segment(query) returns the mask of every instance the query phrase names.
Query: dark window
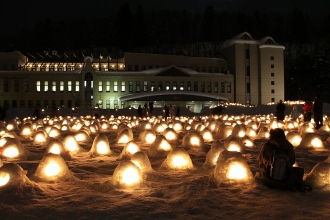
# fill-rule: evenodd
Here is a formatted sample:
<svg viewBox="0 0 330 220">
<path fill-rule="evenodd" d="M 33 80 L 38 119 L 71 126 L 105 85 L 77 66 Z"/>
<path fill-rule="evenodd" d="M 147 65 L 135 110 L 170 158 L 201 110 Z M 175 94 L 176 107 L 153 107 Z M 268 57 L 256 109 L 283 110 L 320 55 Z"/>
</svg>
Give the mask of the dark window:
<svg viewBox="0 0 330 220">
<path fill-rule="evenodd" d="M 190 91 L 191 91 L 191 82 L 187 82 L 187 90 Z"/>
<path fill-rule="evenodd" d="M 218 82 L 215 82 L 214 85 L 214 92 L 217 93 L 218 93 Z"/>
<path fill-rule="evenodd" d="M 271 68 L 274 68 L 274 64 L 271 64 Z"/>
<path fill-rule="evenodd" d="M 271 56 L 271 60 L 274 60 L 274 56 Z"/>
<path fill-rule="evenodd" d="M 205 82 L 201 82 L 201 92 L 205 92 Z"/>
<path fill-rule="evenodd" d="M 274 73 L 271 73 L 271 77 L 274 77 Z"/>
<path fill-rule="evenodd" d="M 135 71 L 139 71 L 139 66 L 137 65 L 135 65 Z"/>
<path fill-rule="evenodd" d="M 7 79 L 5 79 L 4 82 L 4 92 L 8 92 L 9 90 L 9 83 Z"/>
<path fill-rule="evenodd" d="M 132 65 L 128 65 L 128 71 L 132 71 Z"/>
<path fill-rule="evenodd" d="M 140 81 L 136 81 L 136 92 L 140 92 Z"/>
<path fill-rule="evenodd" d="M 250 66 L 247 66 L 246 69 L 246 76 L 250 76 Z"/>
<path fill-rule="evenodd" d="M 162 91 L 162 81 L 159 81 L 158 84 L 158 91 Z"/>
<path fill-rule="evenodd" d="M 33 108 L 33 100 L 28 100 L 28 108 Z"/>
<path fill-rule="evenodd" d="M 17 108 L 17 101 L 16 100 L 12 100 L 12 108 Z"/>
<path fill-rule="evenodd" d="M 221 82 L 221 93 L 225 93 L 225 83 L 223 82 Z"/>
<path fill-rule="evenodd" d="M 211 84 L 213 83 L 209 82 L 208 83 L 208 93 L 211 93 L 212 89 L 211 91 Z"/>
<path fill-rule="evenodd" d="M 275 90 L 273 89 L 272 88 L 271 93 L 275 93 Z"/>
<path fill-rule="evenodd" d="M 246 88 L 246 92 L 249 93 L 250 93 L 250 83 L 247 83 Z"/>
<path fill-rule="evenodd" d="M 198 82 L 194 82 L 194 91 L 198 91 Z"/>
<path fill-rule="evenodd" d="M 133 92 L 133 82 L 131 81 L 129 81 L 129 92 Z"/>
<path fill-rule="evenodd" d="M 275 82 L 273 81 L 271 81 L 271 85 L 275 85 Z"/>
<path fill-rule="evenodd" d="M 20 100 L 20 108 L 25 108 L 25 100 Z"/>
<path fill-rule="evenodd" d="M 246 49 L 246 59 L 250 59 L 250 53 L 249 49 Z"/>
</svg>

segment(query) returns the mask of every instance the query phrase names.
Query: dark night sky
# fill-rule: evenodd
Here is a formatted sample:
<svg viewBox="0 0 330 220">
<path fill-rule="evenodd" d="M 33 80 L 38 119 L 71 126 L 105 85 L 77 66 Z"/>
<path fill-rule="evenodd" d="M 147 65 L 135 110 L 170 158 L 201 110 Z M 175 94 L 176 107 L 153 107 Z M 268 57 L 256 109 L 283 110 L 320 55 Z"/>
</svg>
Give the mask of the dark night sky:
<svg viewBox="0 0 330 220">
<path fill-rule="evenodd" d="M 234 11 L 239 11 L 251 14 L 257 10 L 262 13 L 275 12 L 284 12 L 291 13 L 294 7 L 308 14 L 314 18 L 322 18 L 329 13 L 330 5 L 330 0 L 240 0 L 128 0 L 124 1 L 116 0 L 29 0 L 0 0 L 0 32 L 5 35 L 11 35 L 19 33 L 19 31 L 25 29 L 31 31 L 39 20 L 44 20 L 48 17 L 54 22 L 63 19 L 70 19 L 79 16 L 104 16 L 108 14 L 117 14 L 120 4 L 129 3 L 132 13 L 134 13 L 138 5 L 142 5 L 145 11 L 167 9 L 175 9 L 180 10 L 185 9 L 191 12 L 203 12 L 207 5 L 213 5 L 215 9 L 219 10 Z"/>
</svg>

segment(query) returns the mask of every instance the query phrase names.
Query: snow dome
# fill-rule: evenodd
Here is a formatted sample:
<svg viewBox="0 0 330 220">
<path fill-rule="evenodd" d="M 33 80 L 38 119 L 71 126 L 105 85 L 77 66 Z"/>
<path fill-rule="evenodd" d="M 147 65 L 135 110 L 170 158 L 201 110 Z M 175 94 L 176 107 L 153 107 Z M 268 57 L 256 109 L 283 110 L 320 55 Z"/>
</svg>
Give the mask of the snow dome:
<svg viewBox="0 0 330 220">
<path fill-rule="evenodd" d="M 21 136 L 25 138 L 29 138 L 32 137 L 32 136 L 34 132 L 32 126 L 32 124 L 30 123 L 25 123 L 27 124 L 23 124 L 19 133 L 20 135 Z"/>
<path fill-rule="evenodd" d="M 76 140 L 79 144 L 86 143 L 92 143 L 93 141 L 93 140 L 90 136 L 88 132 L 89 131 L 84 130 L 80 130 L 82 131 L 79 131 L 73 135 Z"/>
<path fill-rule="evenodd" d="M 43 130 L 39 130 L 34 134 L 33 141 L 36 144 L 44 144 L 48 141 L 47 140 L 49 137 L 47 132 Z"/>
<path fill-rule="evenodd" d="M 168 155 L 161 165 L 161 168 L 167 169 L 178 170 L 186 170 L 193 169 L 194 167 L 192 163 L 192 161 L 189 154 L 188 153 L 184 148 L 180 147 L 174 147 Z"/>
<path fill-rule="evenodd" d="M 139 140 L 140 140 L 145 143 L 148 144 L 149 144 L 153 143 L 156 138 L 156 135 L 154 131 L 150 129 L 145 129 L 147 130 L 141 130 L 139 134 Z"/>
<path fill-rule="evenodd" d="M 245 135 L 246 129 L 244 124 L 237 124 L 233 127 L 231 135 L 234 137 L 239 138 L 244 137 Z"/>
<path fill-rule="evenodd" d="M 231 135 L 233 128 L 231 125 L 225 125 L 221 126 L 218 132 L 218 135 L 219 139 L 224 140 L 226 139 Z"/>
<path fill-rule="evenodd" d="M 210 179 L 215 185 L 219 186 L 236 183 L 240 183 L 245 182 L 243 183 L 251 182 L 254 177 L 244 157 L 240 152 L 232 151 L 227 151 L 225 150 L 220 153 L 218 158 L 217 163 L 213 171 L 210 175 Z"/>
<path fill-rule="evenodd" d="M 330 189 L 330 155 L 325 161 L 318 163 L 314 166 L 310 173 L 306 175 L 306 182 L 316 188 L 322 188 L 327 187 L 325 188 Z"/>
<path fill-rule="evenodd" d="M 143 182 L 142 173 L 139 167 L 134 163 L 131 161 L 127 160 L 125 161 L 121 161 L 115 169 L 113 175 L 111 179 L 112 184 L 116 187 L 122 188 L 131 187 L 135 187 L 139 185 Z"/>
<path fill-rule="evenodd" d="M 93 156 L 102 156 L 100 155 L 108 156 L 112 154 L 112 150 L 110 148 L 110 144 L 108 139 L 106 135 L 104 134 L 98 134 L 94 139 L 92 146 L 89 152 L 90 155 Z"/>
<path fill-rule="evenodd" d="M 75 154 L 76 154 L 82 150 L 82 148 L 80 146 L 77 142 L 73 135 L 68 135 L 63 139 L 63 143 L 66 150 L 70 152 L 70 153 L 74 155 Z"/>
<path fill-rule="evenodd" d="M 257 138 L 260 139 L 268 139 L 269 137 L 270 136 L 268 127 L 264 126 L 261 126 L 259 129 L 258 133 L 257 134 Z"/>
<path fill-rule="evenodd" d="M 206 127 L 200 132 L 203 138 L 204 142 L 211 142 L 215 139 L 213 139 L 213 135 L 211 131 Z"/>
<path fill-rule="evenodd" d="M 215 166 L 220 153 L 226 149 L 223 144 L 220 140 L 215 140 L 211 145 L 211 147 L 206 156 L 206 159 L 203 165 L 203 167 L 207 168 L 211 168 Z"/>
<path fill-rule="evenodd" d="M 300 134 L 296 131 L 290 131 L 292 132 L 288 132 L 286 135 L 286 139 L 295 147 L 299 146 L 299 145 L 301 142 L 302 138 Z"/>
<path fill-rule="evenodd" d="M 0 149 L 0 158 L 13 159 L 17 160 L 21 159 L 23 160 L 27 159 L 28 155 L 29 152 L 28 152 L 19 140 L 20 139 L 10 138 L 2 138 L 2 141 L 6 141 Z"/>
<path fill-rule="evenodd" d="M 73 179 L 73 175 L 69 170 L 64 160 L 60 155 L 51 153 L 48 153 L 43 157 L 38 166 L 35 173 L 32 175 L 31 180 L 43 182 L 51 182 L 64 181 L 68 181 Z"/>
<path fill-rule="evenodd" d="M 243 144 L 239 141 L 241 140 L 237 138 L 231 135 L 232 136 L 230 136 L 225 140 L 224 144 L 225 148 L 229 151 L 233 151 L 242 152 L 245 150 Z"/>
<path fill-rule="evenodd" d="M 306 133 L 303 137 L 302 135 L 302 139 L 298 147 L 299 148 L 309 149 L 307 148 L 323 149 L 324 147 L 324 145 L 320 135 L 315 133 Z"/>
<path fill-rule="evenodd" d="M 204 140 L 201 134 L 194 130 L 192 130 L 185 134 L 185 135 L 182 140 L 182 147 L 186 148 L 187 149 L 199 149 L 204 150 Z"/>
<path fill-rule="evenodd" d="M 176 143 L 174 142 L 178 140 L 178 135 L 174 129 L 169 127 L 165 129 L 162 134 L 164 135 L 164 136 L 167 140 L 168 141 L 172 143 Z"/>
<path fill-rule="evenodd" d="M 21 168 L 18 164 L 14 163 L 7 163 L 0 167 L 0 192 L 3 188 L 4 189 L 12 188 L 17 189 L 18 186 L 21 186 L 27 184 L 32 184 L 31 182 L 26 175 L 26 171 Z"/>
<path fill-rule="evenodd" d="M 127 159 L 131 159 L 131 156 L 136 153 L 136 152 L 141 151 L 141 150 L 138 144 L 137 144 L 133 141 L 129 141 L 124 147 L 122 150 L 122 151 L 118 158 L 120 160 Z"/>
<path fill-rule="evenodd" d="M 153 171 L 152 167 L 148 157 L 146 153 L 142 151 L 141 151 L 134 153 L 131 158 L 131 161 L 139 167 L 142 173 L 147 173 Z"/>
<path fill-rule="evenodd" d="M 118 133 L 117 140 L 116 138 L 116 143 L 121 144 L 125 144 L 129 142 L 129 141 L 133 141 L 134 140 L 133 135 L 133 133 L 131 129 L 129 128 L 125 128 L 119 132 Z"/>
<path fill-rule="evenodd" d="M 46 149 L 46 153 L 51 153 L 60 155 L 64 160 L 70 160 L 71 158 L 70 154 L 66 150 L 63 143 L 60 139 L 54 138 L 50 138 L 47 144 Z"/>
<path fill-rule="evenodd" d="M 171 145 L 166 139 L 163 135 L 157 135 L 156 139 L 155 140 L 150 146 L 147 150 L 147 153 L 149 157 L 162 157 L 167 156 L 170 151 L 172 150 L 172 146 Z"/>
</svg>

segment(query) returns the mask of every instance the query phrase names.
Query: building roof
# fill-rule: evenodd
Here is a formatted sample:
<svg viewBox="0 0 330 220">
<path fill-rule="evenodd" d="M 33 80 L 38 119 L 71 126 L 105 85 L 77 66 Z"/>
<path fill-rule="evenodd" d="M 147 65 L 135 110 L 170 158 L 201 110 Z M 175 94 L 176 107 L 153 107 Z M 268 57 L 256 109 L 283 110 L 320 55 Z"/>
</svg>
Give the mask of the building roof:
<svg viewBox="0 0 330 220">
<path fill-rule="evenodd" d="M 226 48 L 234 44 L 255 44 L 259 45 L 259 48 L 275 48 L 284 49 L 286 48 L 282 45 L 277 44 L 273 38 L 268 36 L 260 39 L 261 40 L 256 40 L 252 38 L 251 34 L 250 34 L 247 32 L 242 32 L 231 39 L 224 42 L 223 47 Z"/>
<path fill-rule="evenodd" d="M 229 100 L 225 97 L 221 96 L 210 93 L 199 92 L 187 91 L 182 91 L 180 90 L 174 91 L 170 90 L 172 91 L 157 91 L 145 92 L 130 94 L 125 95 L 120 97 L 120 101 L 128 101 L 132 100 L 137 101 L 143 100 L 141 101 L 227 101 Z"/>
</svg>

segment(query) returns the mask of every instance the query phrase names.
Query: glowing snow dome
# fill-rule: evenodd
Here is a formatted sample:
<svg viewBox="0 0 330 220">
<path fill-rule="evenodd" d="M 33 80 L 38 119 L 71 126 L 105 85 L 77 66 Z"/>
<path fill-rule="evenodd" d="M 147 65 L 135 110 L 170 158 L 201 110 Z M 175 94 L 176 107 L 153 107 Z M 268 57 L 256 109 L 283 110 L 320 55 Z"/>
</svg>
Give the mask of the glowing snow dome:
<svg viewBox="0 0 330 220">
<path fill-rule="evenodd" d="M 31 180 L 45 182 L 51 182 L 66 181 L 73 180 L 74 178 L 73 174 L 71 173 L 66 164 L 63 158 L 58 154 L 48 153 L 43 157 L 38 166 L 37 169 L 31 178 Z"/>
<path fill-rule="evenodd" d="M 140 169 L 136 164 L 131 161 L 125 160 L 127 161 L 121 161 L 115 169 L 113 175 L 111 179 L 112 184 L 116 187 L 123 188 L 132 187 L 136 187 L 143 183 L 142 173 Z"/>
<path fill-rule="evenodd" d="M 189 154 L 188 153 L 184 148 L 180 147 L 174 147 L 168 155 L 161 165 L 161 168 L 175 170 L 189 170 L 194 169 L 194 167 L 191 159 Z"/>
<path fill-rule="evenodd" d="M 213 171 L 210 175 L 210 179 L 216 186 L 220 186 L 233 184 L 246 183 L 250 183 L 254 177 L 243 155 L 239 152 L 233 151 L 229 151 L 225 150 L 220 153 L 217 163 Z"/>
<path fill-rule="evenodd" d="M 309 174 L 306 175 L 306 182 L 310 184 L 312 186 L 316 188 L 325 189 L 330 190 L 330 155 L 326 160 L 315 165 Z"/>
</svg>

